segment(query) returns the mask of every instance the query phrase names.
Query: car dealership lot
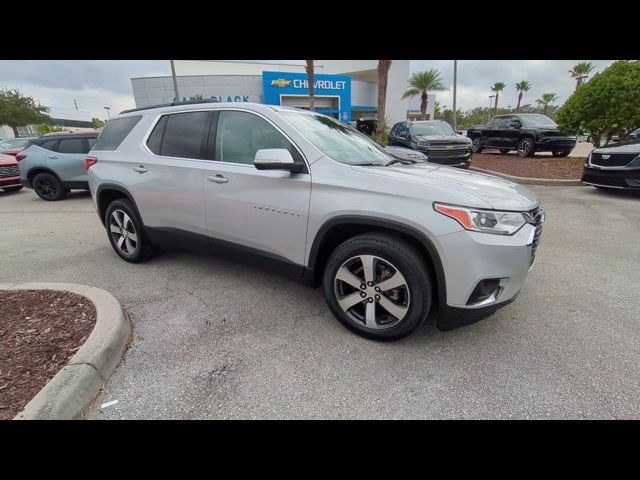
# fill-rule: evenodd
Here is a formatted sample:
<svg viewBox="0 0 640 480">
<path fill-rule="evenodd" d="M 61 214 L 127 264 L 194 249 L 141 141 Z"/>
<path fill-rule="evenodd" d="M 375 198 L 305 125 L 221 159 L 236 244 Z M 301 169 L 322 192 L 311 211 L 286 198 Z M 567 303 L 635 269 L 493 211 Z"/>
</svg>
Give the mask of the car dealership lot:
<svg viewBox="0 0 640 480">
<path fill-rule="evenodd" d="M 342 327 L 326 307 L 322 294 L 270 273 L 219 258 L 169 250 L 145 264 L 133 265 L 120 260 L 111 248 L 87 193 L 73 192 L 62 202 L 43 202 L 30 190 L 0 195 L 0 253 L 2 257 L 0 282 L 48 281 L 85 283 L 109 290 L 121 301 L 133 322 L 133 339 L 125 358 L 87 416 L 97 418 L 640 418 L 640 352 L 638 298 L 640 275 L 635 247 L 640 233 L 640 197 L 584 187 L 534 187 L 548 216 L 536 263 L 518 300 L 484 321 L 452 332 L 439 332 L 431 323 L 404 340 L 385 344 L 360 338 Z M 119 402 L 102 410 L 100 405 L 113 399 Z"/>
</svg>

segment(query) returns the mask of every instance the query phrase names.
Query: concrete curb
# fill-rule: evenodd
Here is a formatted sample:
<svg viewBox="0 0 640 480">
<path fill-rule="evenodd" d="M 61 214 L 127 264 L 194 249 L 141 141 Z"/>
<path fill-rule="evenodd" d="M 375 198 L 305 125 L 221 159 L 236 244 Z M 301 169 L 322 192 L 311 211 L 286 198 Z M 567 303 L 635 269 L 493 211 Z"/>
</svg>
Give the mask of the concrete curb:
<svg viewBox="0 0 640 480">
<path fill-rule="evenodd" d="M 39 392 L 14 419 L 76 419 L 82 416 L 84 410 L 94 399 L 120 361 L 130 337 L 131 325 L 119 302 L 108 292 L 97 288 L 84 285 L 63 283 L 34 283 L 14 284 L 0 284 L 0 289 L 9 290 L 54 290 L 71 292 L 85 297 L 95 305 L 97 316 L 96 324 L 90 336 L 70 360 Z"/>
<path fill-rule="evenodd" d="M 547 179 L 533 178 L 514 176 L 498 172 L 478 168 L 471 166 L 470 169 L 481 173 L 497 176 L 521 184 L 536 185 L 559 186 L 585 186 L 580 180 Z"/>
</svg>

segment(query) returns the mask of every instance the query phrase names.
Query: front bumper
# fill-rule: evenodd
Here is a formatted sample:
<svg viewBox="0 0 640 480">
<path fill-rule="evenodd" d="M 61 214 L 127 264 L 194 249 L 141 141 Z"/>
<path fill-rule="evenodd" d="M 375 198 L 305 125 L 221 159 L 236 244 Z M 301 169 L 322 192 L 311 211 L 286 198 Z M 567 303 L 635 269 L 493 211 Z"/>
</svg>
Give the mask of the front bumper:
<svg viewBox="0 0 640 480">
<path fill-rule="evenodd" d="M 0 188 L 3 188 L 17 186 L 22 184 L 19 176 L 14 176 L 16 177 L 4 177 L 0 178 Z"/>
<path fill-rule="evenodd" d="M 457 151 L 459 152 L 452 151 L 427 149 L 427 147 L 419 147 L 418 151 L 425 154 L 428 158 L 428 162 L 449 166 L 464 167 L 469 165 L 472 158 L 472 151 Z"/>
<path fill-rule="evenodd" d="M 495 235 L 464 230 L 438 237 L 439 250 L 445 274 L 446 294 L 446 301 L 440 304 L 437 324 L 440 329 L 447 330 L 474 322 L 491 314 L 514 300 L 522 288 L 529 272 L 533 266 L 537 245 L 540 238 L 542 223 L 535 225 L 527 223 L 512 236 Z M 479 283 L 489 279 L 499 279 L 499 286 L 495 294 L 487 299 L 475 302 L 473 294 Z"/>
<path fill-rule="evenodd" d="M 583 171 L 582 182 L 595 186 L 601 186 L 619 189 L 640 190 L 640 170 L 636 169 L 614 169 L 612 170 L 584 167 Z"/>
<path fill-rule="evenodd" d="M 537 139 L 535 143 L 535 149 L 538 151 L 567 150 L 569 149 L 573 150 L 576 144 L 576 140 L 572 138 L 568 137 L 542 137 Z"/>
</svg>

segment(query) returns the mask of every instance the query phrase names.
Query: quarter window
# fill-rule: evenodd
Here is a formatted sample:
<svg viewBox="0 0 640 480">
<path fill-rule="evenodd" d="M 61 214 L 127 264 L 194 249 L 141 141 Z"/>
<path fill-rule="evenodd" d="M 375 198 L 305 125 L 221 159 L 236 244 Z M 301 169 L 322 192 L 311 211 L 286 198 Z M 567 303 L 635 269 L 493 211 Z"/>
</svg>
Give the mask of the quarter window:
<svg viewBox="0 0 640 480">
<path fill-rule="evenodd" d="M 295 161 L 302 161 L 290 142 L 274 127 L 268 122 L 256 115 L 244 112 L 230 111 L 222 111 L 219 116 L 216 133 L 215 160 L 220 161 L 245 164 L 253 164 L 256 152 L 261 149 L 281 148 L 289 150 Z"/>
<path fill-rule="evenodd" d="M 58 139 L 55 139 L 51 140 L 47 140 L 43 142 L 39 145 L 41 148 L 46 149 L 52 151 L 57 151 L 57 149 L 55 148 L 57 141 L 58 143 Z"/>
<path fill-rule="evenodd" d="M 99 136 L 95 146 L 95 150 L 102 150 L 109 151 L 116 150 L 135 125 L 139 122 L 142 116 L 131 116 L 109 120 Z"/>
</svg>

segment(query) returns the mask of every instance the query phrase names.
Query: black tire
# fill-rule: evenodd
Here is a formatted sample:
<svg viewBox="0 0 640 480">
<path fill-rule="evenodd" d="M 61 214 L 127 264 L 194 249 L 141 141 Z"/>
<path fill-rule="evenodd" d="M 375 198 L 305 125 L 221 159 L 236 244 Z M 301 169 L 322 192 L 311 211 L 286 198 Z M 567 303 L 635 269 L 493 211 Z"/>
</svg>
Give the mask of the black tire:
<svg viewBox="0 0 640 480">
<path fill-rule="evenodd" d="M 530 157 L 534 155 L 535 151 L 534 140 L 530 137 L 524 137 L 519 141 L 517 151 L 519 156 L 524 158 L 525 157 Z"/>
<path fill-rule="evenodd" d="M 566 150 L 566 149 L 564 150 L 556 150 L 552 152 L 553 156 L 556 157 L 567 157 L 571 152 L 571 150 Z"/>
<path fill-rule="evenodd" d="M 506 154 L 510 152 L 510 149 L 500 149 L 500 153 L 505 154 Z"/>
<path fill-rule="evenodd" d="M 55 201 L 63 199 L 66 195 L 66 193 L 59 179 L 55 175 L 45 172 L 43 172 L 38 174 L 34 177 L 32 182 L 34 190 L 39 197 L 47 201 Z"/>
<path fill-rule="evenodd" d="M 412 245 L 402 239 L 392 235 L 371 233 L 356 236 L 339 245 L 331 254 L 326 264 L 323 276 L 323 289 L 325 298 L 331 311 L 344 326 L 356 333 L 367 338 L 378 340 L 396 340 L 408 335 L 424 322 L 430 310 L 432 302 L 432 279 L 425 265 L 425 259 Z M 366 290 L 362 290 L 336 279 L 336 275 L 341 268 L 349 265 L 360 265 L 360 274 L 351 278 L 364 282 L 362 271 L 364 265 L 359 256 L 374 256 L 378 259 L 373 263 L 376 283 L 364 286 Z M 401 287 L 387 290 L 388 295 L 380 291 L 375 294 L 376 285 L 386 279 L 385 275 L 394 271 L 392 275 L 400 273 L 404 282 Z M 344 310 L 339 303 L 340 290 L 345 287 L 349 288 L 342 295 L 343 302 L 349 295 L 365 295 L 362 301 L 356 296 L 356 303 Z M 365 313 L 367 309 L 367 301 L 373 304 L 374 322 L 376 328 L 366 327 Z M 383 302 L 394 307 L 400 305 L 404 312 L 402 318 L 393 316 L 390 311 L 381 306 Z"/>
<path fill-rule="evenodd" d="M 15 192 L 20 190 L 24 187 L 21 185 L 16 185 L 18 186 L 4 187 L 0 187 L 1 188 L 6 192 Z"/>
<path fill-rule="evenodd" d="M 472 149 L 473 153 L 481 153 L 483 150 L 482 144 L 481 137 L 477 136 L 472 139 Z"/>
<path fill-rule="evenodd" d="M 128 199 L 117 199 L 110 203 L 106 211 L 104 221 L 107 234 L 110 243 L 115 252 L 124 260 L 133 263 L 138 263 L 146 260 L 152 257 L 156 250 L 145 234 L 142 224 L 136 212 L 131 203 Z M 118 246 L 118 241 L 123 235 L 112 231 L 111 226 L 112 222 L 117 228 L 117 222 L 112 217 L 115 211 L 131 239 L 128 242 L 124 239 L 122 248 Z M 124 212 L 130 220 L 131 226 L 128 221 L 123 222 L 119 212 Z M 129 253 L 125 252 L 129 245 L 134 247 Z M 135 235 L 136 240 L 132 240 L 131 233 Z"/>
</svg>

